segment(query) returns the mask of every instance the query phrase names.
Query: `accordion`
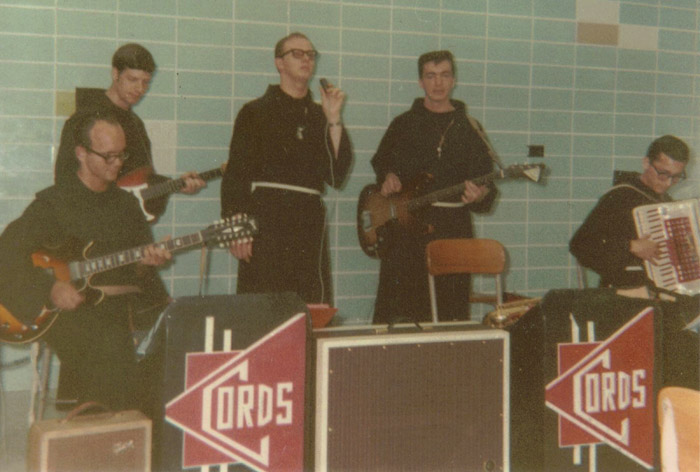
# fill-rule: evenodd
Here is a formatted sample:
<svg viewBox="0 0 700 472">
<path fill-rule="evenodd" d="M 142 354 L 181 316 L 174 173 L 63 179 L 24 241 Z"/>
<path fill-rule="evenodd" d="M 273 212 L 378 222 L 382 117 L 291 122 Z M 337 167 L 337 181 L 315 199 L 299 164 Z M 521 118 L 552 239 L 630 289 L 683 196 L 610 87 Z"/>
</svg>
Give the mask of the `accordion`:
<svg viewBox="0 0 700 472">
<path fill-rule="evenodd" d="M 645 260 L 644 264 L 647 275 L 657 287 L 682 294 L 689 295 L 700 293 L 700 277 L 699 230 L 700 205 L 697 199 L 691 199 L 682 201 L 645 205 L 635 208 L 633 214 L 638 236 L 649 235 L 652 241 L 660 243 L 661 253 L 655 265 Z"/>
</svg>

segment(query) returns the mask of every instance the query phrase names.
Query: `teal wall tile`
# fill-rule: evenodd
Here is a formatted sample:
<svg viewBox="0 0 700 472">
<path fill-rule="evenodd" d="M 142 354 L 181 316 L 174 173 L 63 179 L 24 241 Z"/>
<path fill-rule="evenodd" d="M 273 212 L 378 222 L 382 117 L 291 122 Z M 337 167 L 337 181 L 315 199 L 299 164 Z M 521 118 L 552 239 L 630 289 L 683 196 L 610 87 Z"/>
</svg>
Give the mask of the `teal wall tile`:
<svg viewBox="0 0 700 472">
<path fill-rule="evenodd" d="M 486 68 L 487 72 L 487 77 L 488 83 L 495 85 L 518 85 L 525 86 L 530 84 L 530 67 L 526 65 L 506 64 L 497 64 L 489 63 Z"/>
<path fill-rule="evenodd" d="M 464 13 L 452 13 L 441 16 L 441 33 L 452 35 L 464 35 L 472 37 L 482 37 L 486 36 L 486 27 L 487 17 L 483 15 Z"/>
<path fill-rule="evenodd" d="M 177 132 L 178 133 L 177 146 L 211 146 L 228 147 L 231 136 L 231 125 L 205 124 L 192 124 L 180 123 Z"/>
<path fill-rule="evenodd" d="M 0 5 L 0 31 L 4 33 L 22 33 L 51 35 L 55 32 L 54 23 L 54 18 L 55 12 L 50 9 L 28 8 Z"/>
<path fill-rule="evenodd" d="M 453 36 L 451 37 L 443 37 L 441 47 L 451 51 L 455 57 L 457 61 L 464 60 L 483 60 L 486 56 L 486 40 L 482 38 L 462 37 Z"/>
<path fill-rule="evenodd" d="M 233 29 L 233 44 L 237 47 L 261 47 L 269 50 L 270 59 L 274 56 L 274 48 L 277 41 L 287 35 L 286 26 L 278 24 L 257 24 L 237 23 Z"/>
<path fill-rule="evenodd" d="M 620 7 L 620 23 L 645 26 L 658 26 L 659 10 L 657 6 L 639 5 L 621 2 Z"/>
<path fill-rule="evenodd" d="M 614 132 L 618 134 L 630 134 L 653 135 L 653 126 L 654 122 L 653 117 L 642 115 L 625 115 L 619 114 L 615 116 Z"/>
<path fill-rule="evenodd" d="M 430 33 L 439 32 L 440 22 L 440 16 L 438 12 L 426 10 L 404 9 L 397 8 L 393 10 L 392 26 L 394 30 L 399 31 Z"/>
<path fill-rule="evenodd" d="M 612 90 L 615 88 L 616 74 L 614 70 L 577 69 L 574 72 L 577 89 Z"/>
<path fill-rule="evenodd" d="M 275 1 L 245 0 L 237 0 L 234 4 L 234 16 L 237 21 L 252 21 L 275 22 L 283 23 L 288 21 L 287 2 Z"/>
<path fill-rule="evenodd" d="M 569 218 L 569 205 L 567 201 L 538 201 L 537 204 L 528 206 L 528 223 L 533 222 L 537 222 L 541 223 L 546 222 L 553 222 L 558 223 L 565 221 Z"/>
<path fill-rule="evenodd" d="M 574 45 L 562 44 L 536 43 L 533 45 L 532 62 L 539 64 L 574 65 Z"/>
<path fill-rule="evenodd" d="M 231 46 L 233 39 L 232 27 L 230 23 L 221 21 L 213 21 L 198 19 L 179 19 L 177 22 L 177 41 L 181 43 L 194 44 L 210 44 L 226 46 Z"/>
<path fill-rule="evenodd" d="M 557 18 L 570 19 L 572 20 L 576 18 L 576 0 L 533 0 L 533 13 L 535 17 L 546 18 Z"/>
<path fill-rule="evenodd" d="M 104 13 L 83 11 L 61 10 L 56 11 L 57 31 L 59 35 L 76 36 L 83 36 L 109 38 L 115 38 L 117 30 L 117 16 L 111 13 Z"/>
<path fill-rule="evenodd" d="M 641 158 L 645 155 L 648 147 L 653 139 L 646 136 L 616 136 L 614 143 L 614 156 L 632 156 L 639 157 L 641 163 Z"/>
<path fill-rule="evenodd" d="M 185 121 L 199 121 L 222 122 L 232 122 L 231 104 L 230 100 L 222 99 L 221 97 L 211 98 L 192 97 L 182 96 L 177 99 L 177 119 Z"/>
<path fill-rule="evenodd" d="M 573 101 L 573 93 L 571 90 L 549 89 L 532 89 L 530 93 L 531 97 L 531 105 L 533 109 L 567 110 L 571 108 Z"/>
<path fill-rule="evenodd" d="M 391 42 L 392 54 L 403 56 L 408 56 L 417 58 L 425 52 L 441 49 L 440 47 L 439 36 L 427 34 L 401 33 L 395 33 L 391 35 Z"/>
<path fill-rule="evenodd" d="M 552 131 L 561 132 L 571 131 L 572 119 L 571 113 L 557 112 L 547 112 L 533 111 L 530 115 L 530 125 L 532 130 L 540 132 L 554 132 Z"/>
<path fill-rule="evenodd" d="M 678 94 L 690 96 L 694 95 L 693 89 L 694 77 L 688 75 L 672 74 L 658 73 L 656 77 L 656 92 L 663 94 Z M 655 90 L 652 86 L 651 91 Z M 651 90 L 646 89 L 643 91 L 649 91 Z M 647 82 L 652 81 L 649 78 Z"/>
<path fill-rule="evenodd" d="M 342 27 L 347 28 L 374 29 L 384 31 L 389 31 L 391 24 L 391 9 L 369 5 L 344 5 L 342 9 Z"/>
<path fill-rule="evenodd" d="M 616 67 L 617 49 L 606 46 L 579 45 L 576 46 L 576 63 L 578 66 L 601 67 L 609 67 L 614 68 Z"/>
<path fill-rule="evenodd" d="M 172 15 L 176 14 L 177 2 L 165 2 L 158 0 L 119 0 L 119 7 L 120 11 L 124 12 L 145 13 L 153 15 Z"/>
<path fill-rule="evenodd" d="M 540 87 L 572 88 L 574 81 L 574 73 L 575 71 L 568 67 L 543 66 L 535 65 L 532 68 L 532 85 Z"/>
<path fill-rule="evenodd" d="M 53 61 L 54 57 L 54 38 L 50 37 L 36 37 L 23 35 L 5 34 L 0 34 L 0 42 L 4 45 L 0 50 L 0 60 L 40 61 L 45 62 Z"/>
<path fill-rule="evenodd" d="M 0 89 L 0 115 L 20 115 L 49 116 L 53 114 L 54 105 L 53 104 L 53 93 L 49 91 L 38 91 L 4 90 Z"/>
<path fill-rule="evenodd" d="M 569 21 L 547 20 L 535 19 L 533 29 L 533 39 L 539 41 L 544 41 L 570 43 L 575 42 L 576 34 L 576 23 Z"/>
<path fill-rule="evenodd" d="M 342 33 L 343 52 L 362 54 L 379 54 L 388 55 L 390 52 L 391 36 L 388 32 L 370 31 L 362 31 L 344 30 Z"/>
<path fill-rule="evenodd" d="M 654 119 L 653 129 L 660 135 L 672 134 L 684 137 L 690 136 L 693 128 L 693 122 L 691 118 L 681 117 L 659 116 Z"/>
<path fill-rule="evenodd" d="M 487 59 L 491 61 L 508 62 L 529 62 L 531 55 L 531 42 L 507 40 L 493 40 L 489 42 L 487 53 Z"/>
<path fill-rule="evenodd" d="M 9 143 L 0 148 L 0 166 L 5 172 L 12 173 L 20 171 L 45 171 L 53 168 L 52 157 L 53 159 L 53 149 L 50 143 L 27 144 L 21 143 L 12 144 L 8 142 L 11 136 L 2 136 L 3 141 Z M 2 202 L 2 190 L 0 190 L 0 202 Z M 10 212 L 6 212 L 2 215 L 9 216 Z M 17 159 L 17 156 L 22 156 L 21 160 Z"/>
<path fill-rule="evenodd" d="M 486 87 L 486 102 L 487 106 L 492 107 L 522 108 L 526 108 L 529 106 L 530 96 L 528 89 L 517 87 Z"/>
<path fill-rule="evenodd" d="M 664 50 L 681 51 L 696 51 L 696 33 L 676 31 L 672 30 L 660 29 L 659 34 L 659 48 Z"/>
<path fill-rule="evenodd" d="M 104 65 L 110 64 L 110 59 L 115 49 L 114 40 L 98 40 L 91 38 L 57 38 L 57 58 L 58 62 Z"/>
<path fill-rule="evenodd" d="M 208 46 L 182 46 L 178 48 L 178 68 L 182 69 L 216 71 L 231 71 L 232 67 L 232 56 L 230 48 L 223 48 Z"/>
<path fill-rule="evenodd" d="M 686 30 L 692 31 L 696 29 L 696 20 L 695 15 L 689 14 L 689 10 L 684 10 L 662 6 L 659 11 L 659 26 L 662 28 L 668 28 Z"/>
<path fill-rule="evenodd" d="M 546 247 L 536 246 L 528 248 L 527 255 L 528 260 L 527 263 L 529 266 L 540 267 L 555 267 L 568 266 L 569 258 L 568 250 L 563 250 L 561 246 L 563 244 L 568 244 L 568 240 L 562 240 L 555 243 L 560 245 L 558 247 L 550 245 Z"/>
<path fill-rule="evenodd" d="M 385 103 L 389 97 L 389 89 L 390 85 L 388 81 L 384 80 L 378 80 L 350 79 L 345 79 L 342 84 L 342 88 L 346 94 L 348 102 L 376 102 Z"/>
<path fill-rule="evenodd" d="M 615 94 L 615 111 L 623 113 L 639 113 L 646 114 L 653 113 L 655 105 L 655 100 L 652 100 L 647 94 L 628 92 L 619 92 Z"/>
<path fill-rule="evenodd" d="M 172 18 L 141 15 L 119 15 L 118 32 L 120 37 L 128 40 L 139 41 L 147 40 L 160 41 L 174 41 L 176 37 L 176 20 Z"/>
<path fill-rule="evenodd" d="M 487 32 L 489 38 L 504 38 L 513 39 L 530 40 L 532 36 L 532 25 L 533 23 L 531 18 L 526 18 L 499 16 L 489 16 Z"/>
<path fill-rule="evenodd" d="M 0 135 L 5 142 L 22 144 L 23 143 L 38 143 L 36 142 L 47 143 L 52 142 L 53 134 L 52 135 L 53 125 L 52 120 L 47 118 L 39 119 L 35 117 L 7 117 L 0 115 Z"/>
<path fill-rule="evenodd" d="M 669 73 L 675 72 L 682 73 L 693 74 L 695 67 L 694 55 L 690 54 L 679 54 L 667 53 L 659 57 L 658 66 L 659 69 Z"/>
<path fill-rule="evenodd" d="M 621 69 L 644 70 L 652 70 L 656 69 L 657 55 L 655 51 L 642 51 L 622 49 L 618 51 L 618 57 L 617 66 Z"/>
<path fill-rule="evenodd" d="M 615 95 L 613 92 L 593 91 L 580 91 L 575 94 L 575 98 L 574 109 L 581 111 L 610 111 L 615 99 Z"/>
<path fill-rule="evenodd" d="M 177 13 L 181 16 L 197 17 L 201 17 L 230 20 L 233 19 L 233 11 L 235 3 L 228 0 L 210 0 L 206 2 L 202 2 L 198 0 L 179 0 L 177 3 L 178 9 Z M 258 2 L 259 5 L 264 2 Z"/>
<path fill-rule="evenodd" d="M 24 64 L 20 67 L 9 67 L 7 63 L 0 63 L 0 87 L 40 89 L 52 89 L 54 81 L 54 66 L 51 64 Z"/>
<path fill-rule="evenodd" d="M 525 131 L 528 127 L 528 112 L 525 110 L 498 110 L 490 109 L 486 111 L 486 117 L 484 125 L 488 129 L 493 129 L 515 131 Z"/>
<path fill-rule="evenodd" d="M 343 63 L 343 73 L 349 77 L 358 78 L 362 77 L 379 79 L 383 78 L 385 79 L 389 77 L 389 64 L 386 58 L 366 56 L 356 56 L 346 56 Z"/>
<path fill-rule="evenodd" d="M 376 126 L 381 127 L 386 124 L 386 107 L 383 105 L 357 104 L 346 104 L 343 114 L 343 118 L 348 124 L 352 123 L 361 124 L 364 126 Z"/>
<path fill-rule="evenodd" d="M 528 272 L 528 289 L 539 289 L 547 291 L 558 288 L 566 288 L 569 286 L 568 269 L 551 269 L 545 268 L 543 269 L 530 269 Z"/>
<path fill-rule="evenodd" d="M 537 242 L 539 244 L 567 244 L 571 237 L 569 226 L 569 222 L 565 223 L 529 223 L 527 227 L 527 236 L 529 241 Z M 566 219 L 568 221 L 568 215 Z"/>
<path fill-rule="evenodd" d="M 462 0 L 443 0 L 443 8 L 446 10 L 467 11 L 472 12 L 479 12 L 484 13 L 487 11 L 488 1 L 486 0 L 475 0 L 466 2 Z"/>
<path fill-rule="evenodd" d="M 118 0 L 56 0 L 55 2 L 58 7 L 65 8 L 72 8 L 96 10 L 115 11 L 117 10 Z M 54 0 L 36 0 L 38 3 L 44 1 L 44 3 L 49 3 L 53 4 Z M 23 3 L 27 3 L 22 0 Z"/>
<path fill-rule="evenodd" d="M 573 142 L 573 156 L 592 156 L 609 158 L 614 154 L 613 147 L 614 140 L 612 136 L 580 135 L 574 137 Z"/>
<path fill-rule="evenodd" d="M 289 3 L 289 18 L 291 23 L 295 23 L 300 25 L 335 26 L 339 26 L 340 22 L 340 6 L 335 4 L 327 3 L 300 1 L 293 1 Z"/>
<path fill-rule="evenodd" d="M 612 167 L 609 159 L 598 157 L 576 156 L 573 162 L 572 172 L 575 177 L 603 177 L 612 176 Z"/>
<path fill-rule="evenodd" d="M 614 115 L 611 113 L 594 113 L 574 112 L 573 117 L 573 128 L 576 133 L 609 133 L 613 130 L 614 122 Z"/>
<path fill-rule="evenodd" d="M 175 104 L 171 98 L 169 97 L 158 96 L 153 93 L 149 93 L 133 110 L 144 120 L 175 120 Z"/>
<path fill-rule="evenodd" d="M 234 71 L 243 71 L 261 73 L 274 73 L 278 76 L 277 72 L 274 65 L 274 46 L 269 49 L 262 50 L 258 49 L 236 48 L 234 54 Z"/>
</svg>

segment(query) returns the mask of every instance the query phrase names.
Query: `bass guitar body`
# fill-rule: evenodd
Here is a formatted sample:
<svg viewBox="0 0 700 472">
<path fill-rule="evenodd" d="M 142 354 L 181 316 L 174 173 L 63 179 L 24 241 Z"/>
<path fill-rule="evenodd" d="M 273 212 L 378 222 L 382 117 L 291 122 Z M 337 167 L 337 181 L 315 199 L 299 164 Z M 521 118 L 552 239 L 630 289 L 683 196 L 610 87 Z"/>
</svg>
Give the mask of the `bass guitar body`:
<svg viewBox="0 0 700 472">
<path fill-rule="evenodd" d="M 360 246 L 367 255 L 374 258 L 380 258 L 385 244 L 385 225 L 394 219 L 401 225 L 409 228 L 414 227 L 417 231 L 420 225 L 415 214 L 410 208 L 409 201 L 432 181 L 432 176 L 425 174 L 408 186 L 408 190 L 387 196 L 381 195 L 381 186 L 377 184 L 371 184 L 364 187 L 359 196 L 357 218 L 357 227 Z"/>
</svg>

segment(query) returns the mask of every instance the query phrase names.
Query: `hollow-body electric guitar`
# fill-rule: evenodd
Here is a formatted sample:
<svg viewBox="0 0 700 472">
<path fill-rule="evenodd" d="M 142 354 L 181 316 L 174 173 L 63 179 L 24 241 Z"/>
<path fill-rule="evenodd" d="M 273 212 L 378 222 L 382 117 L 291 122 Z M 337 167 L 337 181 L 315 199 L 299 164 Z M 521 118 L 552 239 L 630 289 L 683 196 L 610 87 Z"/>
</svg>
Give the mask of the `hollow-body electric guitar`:
<svg viewBox="0 0 700 472">
<path fill-rule="evenodd" d="M 135 169 L 119 178 L 116 184 L 121 188 L 130 192 L 138 199 L 141 209 L 148 222 L 153 222 L 164 212 L 169 195 L 182 189 L 185 185 L 185 178 L 171 179 L 153 174 L 153 169 L 148 166 Z M 222 176 L 225 170 L 226 164 L 220 167 L 199 173 L 199 177 L 205 182 Z"/>
<path fill-rule="evenodd" d="M 397 220 L 401 225 L 409 227 L 415 224 L 414 213 L 427 206 L 463 192 L 465 188 L 465 182 L 420 196 L 416 196 L 430 181 L 432 177 L 428 175 L 422 175 L 419 179 L 400 193 L 387 196 L 381 195 L 381 185 L 371 184 L 364 187 L 360 194 L 357 213 L 357 231 L 360 244 L 364 252 L 369 256 L 374 258 L 381 257 L 382 243 L 381 229 L 388 221 Z M 525 164 L 521 165 L 512 165 L 471 180 L 477 185 L 483 185 L 492 181 L 524 177 L 535 182 L 540 180 L 542 172 L 545 168 L 544 164 Z"/>
<path fill-rule="evenodd" d="M 99 288 L 91 285 L 90 280 L 95 275 L 141 261 L 145 257 L 147 245 L 137 247 L 97 257 L 88 258 L 87 254 L 93 243 L 82 246 L 83 259 L 67 262 L 53 255 L 62 251 L 50 252 L 39 251 L 32 254 L 32 262 L 34 266 L 50 272 L 56 280 L 70 282 L 80 291 L 86 294 L 86 303 L 97 304 L 101 302 L 105 295 Z M 32 287 L 28 287 L 19 294 L 0 293 L 0 341 L 19 344 L 33 341 L 44 335 L 53 324 L 62 310 L 46 306 L 45 295 L 32 294 Z M 152 245 L 174 252 L 191 247 L 217 243 L 223 245 L 233 241 L 244 242 L 257 233 L 257 225 L 254 219 L 244 216 L 236 216 L 217 222 L 198 232 L 184 236 L 155 243 Z"/>
</svg>

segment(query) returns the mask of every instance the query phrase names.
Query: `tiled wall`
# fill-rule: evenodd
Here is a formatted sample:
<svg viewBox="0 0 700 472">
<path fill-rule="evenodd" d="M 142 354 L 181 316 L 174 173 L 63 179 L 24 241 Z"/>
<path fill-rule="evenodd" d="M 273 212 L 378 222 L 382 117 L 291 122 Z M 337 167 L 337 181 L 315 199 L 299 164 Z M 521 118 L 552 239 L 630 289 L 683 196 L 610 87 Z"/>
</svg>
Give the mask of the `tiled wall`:
<svg viewBox="0 0 700 472">
<path fill-rule="evenodd" d="M 206 170 L 226 162 L 232 124 L 239 108 L 278 80 L 271 56 L 275 40 L 294 30 L 305 32 L 321 53 L 316 77 L 326 76 L 348 94 L 344 117 L 356 150 L 353 172 L 342 190 L 327 193 L 336 302 L 345 323 L 361 323 L 370 320 L 377 281 L 378 262 L 365 256 L 358 246 L 354 221 L 358 192 L 374 178 L 369 162 L 388 123 L 422 93 L 417 84 L 416 57 L 432 49 L 452 49 L 458 60 L 458 86 L 454 93 L 485 126 L 504 163 L 545 162 L 551 171 L 545 183 L 502 182 L 500 200 L 493 214 L 477 218 L 477 235 L 502 240 L 510 255 L 507 289 L 534 296 L 555 288 L 576 287 L 576 274 L 567 249 L 568 240 L 599 196 L 610 184 L 613 169 L 637 170 L 648 143 L 659 134 L 675 133 L 697 148 L 698 0 L 157 0 L 0 0 L 0 229 L 21 213 L 36 191 L 52 183 L 53 159 L 66 113 L 70 111 L 74 87 L 108 87 L 109 60 L 114 49 L 125 42 L 138 41 L 152 50 L 159 67 L 150 91 L 136 111 L 145 120 L 154 145 L 157 170 L 173 176 L 189 169 Z M 174 196 L 155 230 L 156 236 L 194 232 L 219 216 L 218 180 L 195 197 Z M 199 250 L 183 254 L 163 274 L 174 297 L 199 293 Z M 236 263 L 219 249 L 209 256 L 209 276 L 203 293 L 234 293 Z M 678 187 L 677 196 L 696 196 L 698 165 L 692 164 L 689 175 L 696 177 Z M 545 145 L 545 159 L 526 158 L 529 144 Z M 10 359 L 23 350 L 4 349 Z"/>
</svg>

